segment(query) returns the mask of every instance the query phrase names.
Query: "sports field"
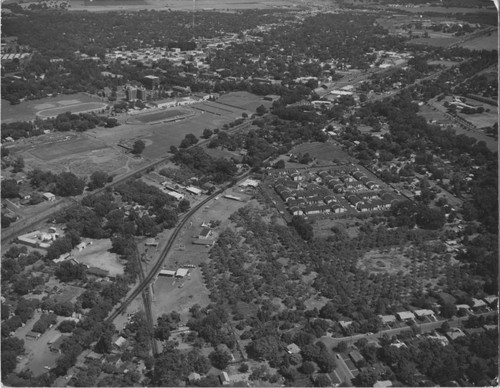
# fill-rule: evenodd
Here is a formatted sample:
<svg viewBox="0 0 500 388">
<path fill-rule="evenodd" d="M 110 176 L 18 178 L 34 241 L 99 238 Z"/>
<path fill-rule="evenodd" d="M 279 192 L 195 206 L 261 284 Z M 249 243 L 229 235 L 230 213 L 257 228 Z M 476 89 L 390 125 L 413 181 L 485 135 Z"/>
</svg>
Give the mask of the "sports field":
<svg viewBox="0 0 500 388">
<path fill-rule="evenodd" d="M 45 161 L 51 161 L 55 159 L 67 157 L 104 148 L 106 147 L 101 143 L 93 141 L 87 138 L 79 137 L 77 138 L 73 138 L 66 141 L 59 141 L 52 143 L 47 143 L 34 148 L 29 152 L 34 156 Z"/>
<path fill-rule="evenodd" d="M 234 107 L 245 110 L 255 113 L 257 106 L 263 105 L 268 109 L 272 104 L 272 102 L 263 100 L 262 96 L 258 96 L 244 91 L 239 91 L 222 95 L 215 101 L 215 105 L 216 104 L 226 105 L 226 107 Z"/>
<path fill-rule="evenodd" d="M 49 116 L 50 111 L 56 109 L 55 114 L 64 113 L 68 111 L 77 113 L 83 110 L 102 108 L 107 105 L 97 98 L 83 93 L 77 93 L 70 95 L 60 95 L 53 97 L 47 97 L 40 99 L 21 102 L 20 104 L 12 105 L 6 100 L 1 99 L 1 109 L 2 113 L 1 118 L 1 123 L 7 123 L 19 121 L 27 121 L 34 120 L 38 114 L 45 111 L 45 115 L 41 116 L 43 118 Z M 101 104 L 99 105 L 92 105 L 94 104 Z"/>
<path fill-rule="evenodd" d="M 81 103 L 77 102 L 73 104 L 67 104 L 66 101 L 62 101 L 58 104 L 63 106 L 47 109 L 42 110 L 37 112 L 36 115 L 43 119 L 46 118 L 55 117 L 68 111 L 75 114 L 81 113 L 85 113 L 102 110 L 106 108 L 107 104 L 100 102 L 95 102 Z"/>
<path fill-rule="evenodd" d="M 92 240 L 92 245 L 89 245 L 79 253 L 77 249 L 75 249 L 71 252 L 72 256 L 81 263 L 88 265 L 91 267 L 97 267 L 109 271 L 110 275 L 114 276 L 124 274 L 123 265 L 118 260 L 118 255 L 110 252 L 112 245 L 111 240 L 107 239 L 103 239 L 101 240 Z"/>
</svg>

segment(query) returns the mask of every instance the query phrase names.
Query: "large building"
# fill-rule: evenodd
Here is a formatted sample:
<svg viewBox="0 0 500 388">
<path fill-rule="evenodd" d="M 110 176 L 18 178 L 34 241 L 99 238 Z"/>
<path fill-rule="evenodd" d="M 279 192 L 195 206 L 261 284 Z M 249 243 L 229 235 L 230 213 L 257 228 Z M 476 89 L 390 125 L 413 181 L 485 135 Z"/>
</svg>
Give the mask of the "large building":
<svg viewBox="0 0 500 388">
<path fill-rule="evenodd" d="M 149 90 L 154 90 L 159 88 L 160 81 L 159 77 L 151 75 L 149 75 L 144 77 L 143 82 L 144 86 Z"/>
</svg>

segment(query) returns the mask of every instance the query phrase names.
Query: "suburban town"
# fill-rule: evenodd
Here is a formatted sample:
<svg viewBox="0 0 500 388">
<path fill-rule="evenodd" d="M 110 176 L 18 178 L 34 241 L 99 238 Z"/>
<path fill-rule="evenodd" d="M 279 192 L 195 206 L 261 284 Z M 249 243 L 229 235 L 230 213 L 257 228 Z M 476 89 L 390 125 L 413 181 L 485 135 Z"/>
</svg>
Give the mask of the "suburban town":
<svg viewBox="0 0 500 388">
<path fill-rule="evenodd" d="M 1 52 L 1 384 L 14 387 L 171 386 L 311 387 L 498 386 L 498 11 L 491 0 L 164 0 L 7 0 L 2 3 Z"/>
</svg>

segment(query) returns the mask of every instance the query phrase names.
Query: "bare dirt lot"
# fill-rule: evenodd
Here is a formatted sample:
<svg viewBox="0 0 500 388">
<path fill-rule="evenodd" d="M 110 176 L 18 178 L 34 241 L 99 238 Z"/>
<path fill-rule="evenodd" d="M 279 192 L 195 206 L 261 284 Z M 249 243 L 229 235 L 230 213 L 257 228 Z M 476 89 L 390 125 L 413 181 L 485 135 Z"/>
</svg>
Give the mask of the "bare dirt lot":
<svg viewBox="0 0 500 388">
<path fill-rule="evenodd" d="M 122 275 L 124 272 L 123 265 L 119 262 L 117 254 L 110 252 L 112 244 L 110 239 L 103 239 L 101 240 L 91 240 L 93 245 L 89 245 L 80 252 L 76 249 L 71 252 L 72 256 L 81 263 L 93 267 L 97 267 L 109 271 L 111 276 Z"/>
</svg>

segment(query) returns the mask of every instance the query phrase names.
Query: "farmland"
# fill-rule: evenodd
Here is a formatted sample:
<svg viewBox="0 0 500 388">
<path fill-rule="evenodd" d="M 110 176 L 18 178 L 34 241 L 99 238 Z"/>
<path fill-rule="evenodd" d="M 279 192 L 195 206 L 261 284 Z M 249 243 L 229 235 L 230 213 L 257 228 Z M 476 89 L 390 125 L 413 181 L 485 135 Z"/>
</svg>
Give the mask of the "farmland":
<svg viewBox="0 0 500 388">
<path fill-rule="evenodd" d="M 482 36 L 471 39 L 459 44 L 459 46 L 472 50 L 498 50 L 498 30 L 496 30 L 487 35 Z"/>
<path fill-rule="evenodd" d="M 16 105 L 11 105 L 7 100 L 1 100 L 2 115 L 1 122 L 8 123 L 18 121 L 27 121 L 34 120 L 38 115 L 42 118 L 51 117 L 69 111 L 73 113 L 82 113 L 89 110 L 103 109 L 107 106 L 97 98 L 84 93 L 77 93 L 69 96 L 65 95 L 61 95 L 53 97 L 47 97 L 37 100 L 26 101 Z"/>
</svg>

